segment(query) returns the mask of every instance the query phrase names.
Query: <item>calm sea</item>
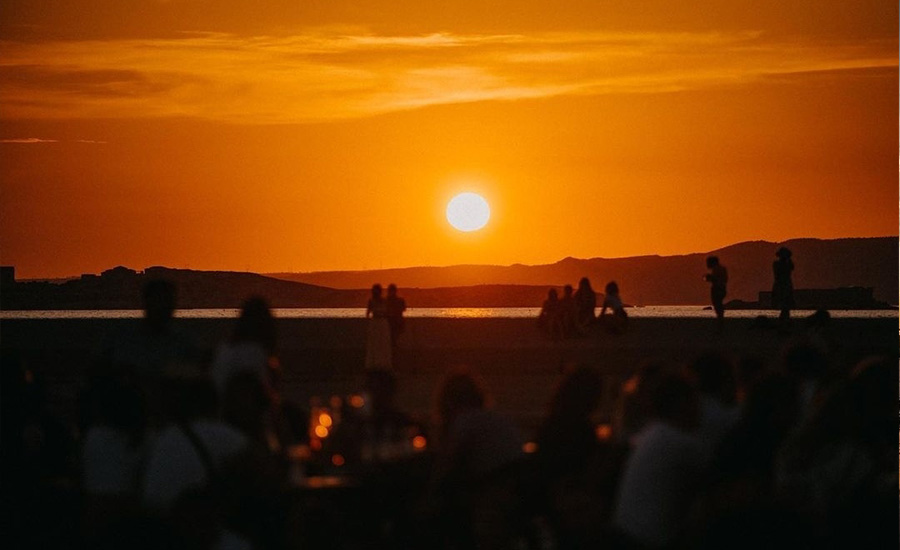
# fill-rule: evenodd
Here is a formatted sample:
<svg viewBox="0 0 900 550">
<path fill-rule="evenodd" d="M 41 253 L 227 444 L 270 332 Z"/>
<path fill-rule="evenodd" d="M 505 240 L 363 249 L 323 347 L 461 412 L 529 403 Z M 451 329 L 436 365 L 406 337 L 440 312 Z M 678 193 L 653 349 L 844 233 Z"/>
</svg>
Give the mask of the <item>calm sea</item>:
<svg viewBox="0 0 900 550">
<path fill-rule="evenodd" d="M 405 315 L 411 318 L 536 318 L 541 308 L 409 308 Z M 141 318 L 142 310 L 33 310 L 29 311 L 0 311 L 0 319 L 110 319 Z M 629 316 L 637 318 L 687 318 L 712 317 L 713 313 L 702 306 L 646 306 L 628 309 Z M 361 318 L 365 316 L 365 308 L 283 308 L 272 310 L 275 316 L 281 318 Z M 176 317 L 209 319 L 218 318 L 237 318 L 240 309 L 186 309 L 176 311 Z M 829 312 L 835 318 L 898 318 L 898 310 L 837 310 Z M 774 318 L 778 316 L 774 310 L 728 310 L 726 316 L 733 318 L 754 318 L 761 315 Z M 812 310 L 797 310 L 792 312 L 793 317 L 800 318 L 813 314 Z"/>
</svg>

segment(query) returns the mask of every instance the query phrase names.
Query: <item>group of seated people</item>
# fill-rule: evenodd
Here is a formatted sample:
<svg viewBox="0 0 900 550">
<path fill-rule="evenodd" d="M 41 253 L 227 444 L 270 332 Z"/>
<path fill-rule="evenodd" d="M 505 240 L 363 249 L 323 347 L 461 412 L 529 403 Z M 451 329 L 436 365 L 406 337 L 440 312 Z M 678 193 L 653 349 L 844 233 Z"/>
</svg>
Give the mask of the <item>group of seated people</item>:
<svg viewBox="0 0 900 550">
<path fill-rule="evenodd" d="M 614 281 L 607 283 L 599 317 L 596 315 L 597 301 L 597 294 L 592 288 L 588 278 L 584 277 L 580 280 L 577 291 L 570 285 L 565 285 L 561 299 L 556 288 L 548 290 L 548 298 L 544 301 L 538 320 L 538 326 L 553 339 L 562 339 L 586 334 L 597 324 L 610 333 L 621 334 L 627 328 L 627 314 L 619 294 L 618 284 Z"/>
<path fill-rule="evenodd" d="M 360 490 L 301 500 L 292 492 L 289 449 L 308 435 L 309 412 L 293 411 L 279 391 L 274 322 L 263 300 L 247 302 L 229 338 L 204 360 L 171 327 L 171 288 L 148 289 L 148 315 L 141 334 L 118 337 L 92 376 L 83 399 L 77 471 L 82 496 L 75 519 L 83 547 L 100 548 L 560 548 L 865 548 L 895 534 L 897 470 L 893 468 L 896 358 L 878 357 L 850 365 L 816 338 L 792 343 L 774 363 L 707 353 L 685 363 L 652 363 L 610 376 L 587 364 L 565 371 L 540 427 L 530 437 L 514 420 L 498 411 L 478 373 L 462 369 L 448 372 L 437 390 L 432 422 L 406 415 L 396 407 L 396 374 L 373 369 L 364 376 L 365 405 L 345 413 L 320 450 L 327 457 L 341 456 L 339 466 L 370 474 Z M 4 490 L 20 496 L 6 518 L 22 518 L 19 529 L 30 529 L 34 509 L 45 513 L 65 503 L 45 498 L 29 506 L 22 500 L 38 484 L 26 485 L 30 475 L 41 475 L 45 485 L 61 476 L 64 445 L 50 446 L 60 436 L 28 390 L 35 384 L 27 370 L 4 369 L 4 400 L 19 416 L 4 416 Z M 394 468 L 365 469 L 381 445 L 420 435 L 427 436 L 428 448 L 417 461 L 388 461 Z M 10 467 L 23 479 L 9 480 Z"/>
</svg>

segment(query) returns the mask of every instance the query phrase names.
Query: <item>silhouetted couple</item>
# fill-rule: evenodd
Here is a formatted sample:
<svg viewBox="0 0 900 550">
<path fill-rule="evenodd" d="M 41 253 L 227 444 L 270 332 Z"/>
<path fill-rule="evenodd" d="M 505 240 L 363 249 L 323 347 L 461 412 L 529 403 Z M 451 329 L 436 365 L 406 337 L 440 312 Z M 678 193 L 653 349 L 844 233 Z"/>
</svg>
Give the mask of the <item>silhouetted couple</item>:
<svg viewBox="0 0 900 550">
<path fill-rule="evenodd" d="M 375 284 L 372 288 L 372 295 L 367 304 L 366 317 L 371 318 L 367 329 L 366 368 L 391 368 L 398 335 L 403 331 L 405 326 L 403 314 L 406 309 L 406 302 L 397 295 L 397 286 L 391 283 L 388 287 L 387 297 L 383 297 L 381 284 Z"/>
</svg>

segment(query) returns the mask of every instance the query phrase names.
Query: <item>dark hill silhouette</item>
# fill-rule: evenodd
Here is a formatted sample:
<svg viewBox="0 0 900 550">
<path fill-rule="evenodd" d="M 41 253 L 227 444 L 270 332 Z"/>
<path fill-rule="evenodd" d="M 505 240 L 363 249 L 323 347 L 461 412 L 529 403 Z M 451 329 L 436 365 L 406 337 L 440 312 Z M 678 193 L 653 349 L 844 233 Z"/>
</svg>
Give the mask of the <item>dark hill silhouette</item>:
<svg viewBox="0 0 900 550">
<path fill-rule="evenodd" d="M 709 288 L 702 280 L 705 256 L 715 253 L 728 268 L 730 276 L 728 298 L 755 301 L 759 291 L 770 289 L 772 284 L 771 266 L 776 248 L 783 245 L 793 250 L 796 267 L 793 275 L 795 288 L 830 288 L 851 286 L 874 287 L 876 299 L 894 304 L 898 302 L 898 237 L 873 238 L 819 239 L 795 239 L 782 242 L 750 241 L 707 252 L 673 256 L 642 256 L 610 259 L 602 258 L 584 259 L 566 258 L 553 264 L 530 266 L 518 264 L 509 266 L 465 265 L 442 267 L 418 267 L 364 271 L 348 271 L 269 274 L 276 278 L 337 288 L 365 288 L 373 282 L 394 282 L 402 288 L 433 288 L 487 284 L 558 286 L 575 283 L 583 276 L 588 276 L 596 287 L 610 280 L 619 281 L 624 300 L 641 305 L 666 305 L 707 304 Z"/>
<path fill-rule="evenodd" d="M 334 289 L 313 285 L 276 279 L 252 273 L 205 271 L 152 267 L 140 272 L 119 265 L 98 275 L 87 275 L 60 283 L 42 281 L 16 282 L 9 288 L 2 288 L 3 299 L 0 305 L 4 310 L 115 309 L 141 309 L 141 288 L 146 281 L 156 278 L 163 278 L 174 282 L 178 290 L 178 306 L 183 309 L 202 308 L 239 308 L 249 295 L 262 295 L 274 308 L 329 307 L 364 307 L 369 295 L 369 289 Z M 435 289 L 403 289 L 401 295 L 416 307 L 526 307 L 539 305 L 546 293 L 546 286 L 506 285 L 476 285 L 472 286 Z"/>
<path fill-rule="evenodd" d="M 120 266 L 103 272 L 100 276 L 88 275 L 59 284 L 47 282 L 17 282 L 11 289 L 3 288 L 2 309 L 140 309 L 141 288 L 146 281 L 156 278 L 168 279 L 176 284 L 179 308 L 238 308 L 251 295 L 263 295 L 275 308 L 294 307 L 355 307 L 365 303 L 366 291 L 340 290 L 282 280 L 251 273 L 235 272 L 201 271 L 152 267 L 140 272 Z"/>
<path fill-rule="evenodd" d="M 741 243 L 710 252 L 675 256 L 645 256 L 611 259 L 584 259 L 566 258 L 553 264 L 541 265 L 425 267 L 381 270 L 265 275 L 237 272 L 201 271 L 152 267 L 140 272 L 120 266 L 96 275 L 87 275 L 62 283 L 17 281 L 0 289 L 2 309 L 140 309 L 140 287 L 150 278 L 170 278 L 178 286 L 178 303 L 181 308 L 238 308 L 249 295 L 263 295 L 274 308 L 311 307 L 365 307 L 371 284 L 395 282 L 410 307 L 540 307 L 548 287 L 574 284 L 587 275 L 598 289 L 610 280 L 618 281 L 624 302 L 640 305 L 684 305 L 709 303 L 708 285 L 703 281 L 705 256 L 717 254 L 730 273 L 728 300 L 756 301 L 760 291 L 771 290 L 773 253 L 781 245 L 791 248 L 796 266 L 793 276 L 795 289 L 823 289 L 854 286 L 874 288 L 874 299 L 896 305 L 898 300 L 898 241 L 896 237 L 826 240 L 798 239 L 777 243 L 758 241 Z"/>
</svg>

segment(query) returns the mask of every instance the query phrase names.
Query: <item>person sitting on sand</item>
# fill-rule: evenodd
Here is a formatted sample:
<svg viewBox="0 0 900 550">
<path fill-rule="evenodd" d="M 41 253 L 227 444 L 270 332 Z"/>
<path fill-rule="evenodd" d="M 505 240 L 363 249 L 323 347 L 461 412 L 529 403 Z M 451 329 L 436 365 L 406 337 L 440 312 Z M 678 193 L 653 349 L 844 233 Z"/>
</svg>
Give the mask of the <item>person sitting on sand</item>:
<svg viewBox="0 0 900 550">
<path fill-rule="evenodd" d="M 625 310 L 619 294 L 619 287 L 615 281 L 610 281 L 605 288 L 605 295 L 600 315 L 601 322 L 608 332 L 615 333 L 623 333 L 627 324 L 627 314 Z M 611 316 L 606 315 L 607 309 L 611 310 Z"/>
<path fill-rule="evenodd" d="M 544 302 L 538 318 L 538 327 L 544 331 L 553 338 L 560 338 L 562 335 L 562 330 L 560 322 L 560 306 L 557 289 L 549 289 L 547 298 Z"/>
</svg>

